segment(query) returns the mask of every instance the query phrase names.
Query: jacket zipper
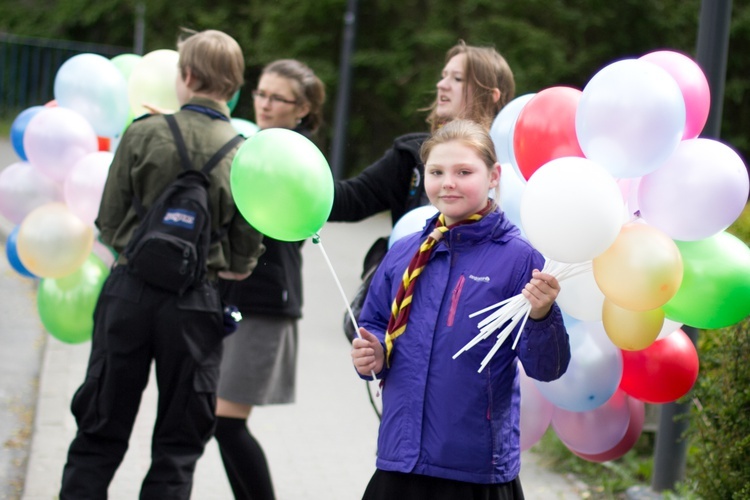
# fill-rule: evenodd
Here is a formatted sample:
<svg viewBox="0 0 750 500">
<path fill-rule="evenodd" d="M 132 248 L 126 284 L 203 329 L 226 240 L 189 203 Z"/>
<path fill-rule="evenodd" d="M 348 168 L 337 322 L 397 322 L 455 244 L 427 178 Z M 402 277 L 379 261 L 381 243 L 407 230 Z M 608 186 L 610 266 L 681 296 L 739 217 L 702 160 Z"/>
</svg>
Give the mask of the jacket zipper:
<svg viewBox="0 0 750 500">
<path fill-rule="evenodd" d="M 451 305 L 447 322 L 447 326 L 453 326 L 454 321 L 457 308 L 460 297 L 465 280 L 464 275 L 461 275 L 457 283 L 452 292 Z"/>
</svg>

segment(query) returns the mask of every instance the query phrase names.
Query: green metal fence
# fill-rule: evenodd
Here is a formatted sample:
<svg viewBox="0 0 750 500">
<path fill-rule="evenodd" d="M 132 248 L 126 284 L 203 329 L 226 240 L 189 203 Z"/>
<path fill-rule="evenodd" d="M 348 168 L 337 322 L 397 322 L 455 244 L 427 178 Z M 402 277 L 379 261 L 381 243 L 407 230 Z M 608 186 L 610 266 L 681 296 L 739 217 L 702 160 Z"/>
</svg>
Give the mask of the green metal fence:
<svg viewBox="0 0 750 500">
<path fill-rule="evenodd" d="M 54 79 L 59 68 L 68 59 L 80 53 L 94 53 L 110 58 L 123 53 L 127 53 L 132 50 L 125 47 L 18 36 L 0 32 L 0 119 L 11 119 L 26 108 L 37 105 L 42 105 L 54 99 Z"/>
</svg>

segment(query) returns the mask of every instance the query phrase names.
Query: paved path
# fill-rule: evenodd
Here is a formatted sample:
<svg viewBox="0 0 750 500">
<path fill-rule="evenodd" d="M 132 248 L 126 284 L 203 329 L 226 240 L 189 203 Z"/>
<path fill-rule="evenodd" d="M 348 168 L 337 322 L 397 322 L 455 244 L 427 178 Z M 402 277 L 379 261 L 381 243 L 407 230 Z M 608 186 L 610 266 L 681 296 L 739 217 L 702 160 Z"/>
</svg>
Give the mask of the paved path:
<svg viewBox="0 0 750 500">
<path fill-rule="evenodd" d="M 322 246 L 307 242 L 303 248 L 305 299 L 304 317 L 300 325 L 300 345 L 297 400 L 295 404 L 255 408 L 249 423 L 266 452 L 279 500 L 352 500 L 360 497 L 374 469 L 377 419 L 368 399 L 365 384 L 355 376 L 349 359 L 349 346 L 341 328 L 344 304 L 323 254 L 325 250 L 348 296 L 356 290 L 361 260 L 369 245 L 376 237 L 388 233 L 388 217 L 378 216 L 359 224 L 327 224 L 321 232 Z M 17 385 L 27 387 L 25 413 L 8 421 L 5 415 L 14 415 L 9 407 L 0 407 L 11 432 L 31 434 L 29 455 L 25 478 L 21 469 L 25 456 L 22 446 L 17 453 L 15 470 L 2 464 L 11 473 L 0 476 L 3 486 L 0 497 L 15 500 L 51 500 L 56 499 L 67 448 L 77 428 L 68 408 L 72 395 L 82 381 L 89 351 L 89 343 L 74 345 L 61 343 L 44 332 L 36 314 L 33 282 L 16 275 L 3 256 L 0 260 L 0 339 L 5 343 L 8 331 L 24 332 L 13 348 L 18 362 L 2 365 L 2 379 L 20 381 Z M 142 479 L 149 465 L 151 427 L 155 416 L 156 391 L 153 376 L 144 397 L 127 454 L 109 490 L 111 500 L 136 499 Z M 540 466 L 536 454 L 524 453 L 521 477 L 529 499 L 580 499 L 575 483 Z M 232 498 L 215 442 L 212 441 L 198 464 L 192 498 L 199 500 Z M 6 221 L 0 221 L 0 243 L 4 243 L 9 227 Z M 38 398 L 34 399 L 36 374 L 39 373 Z"/>
</svg>

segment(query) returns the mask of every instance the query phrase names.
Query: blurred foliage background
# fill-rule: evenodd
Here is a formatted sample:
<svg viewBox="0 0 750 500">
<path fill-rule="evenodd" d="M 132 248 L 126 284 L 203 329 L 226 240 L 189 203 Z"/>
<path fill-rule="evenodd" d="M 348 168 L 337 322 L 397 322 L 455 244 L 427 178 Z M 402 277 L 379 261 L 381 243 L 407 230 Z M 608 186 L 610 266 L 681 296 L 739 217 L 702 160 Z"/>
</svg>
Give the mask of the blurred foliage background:
<svg viewBox="0 0 750 500">
<path fill-rule="evenodd" d="M 346 175 L 352 175 L 379 157 L 398 134 L 426 130 L 424 109 L 430 105 L 447 49 L 463 38 L 469 44 L 494 46 L 507 58 L 516 75 L 517 95 L 536 92 L 550 86 L 567 85 L 581 89 L 596 72 L 615 60 L 638 57 L 653 50 L 670 49 L 695 57 L 701 0 L 622 0 L 614 3 L 595 0 L 461 0 L 363 0 L 359 2 L 346 158 Z M 145 5 L 145 52 L 174 47 L 179 28 L 220 29 L 237 38 L 247 57 L 247 82 L 234 115 L 253 120 L 250 92 L 263 65 L 273 59 L 291 57 L 306 61 L 326 83 L 328 95 L 324 149 L 330 148 L 346 0 L 278 0 L 271 2 L 252 0 L 182 0 L 178 3 L 170 0 L 0 0 L 0 33 L 133 47 L 137 5 Z M 750 3 L 734 1 L 721 139 L 747 158 L 750 149 L 750 58 L 743 57 L 750 45 Z"/>
</svg>

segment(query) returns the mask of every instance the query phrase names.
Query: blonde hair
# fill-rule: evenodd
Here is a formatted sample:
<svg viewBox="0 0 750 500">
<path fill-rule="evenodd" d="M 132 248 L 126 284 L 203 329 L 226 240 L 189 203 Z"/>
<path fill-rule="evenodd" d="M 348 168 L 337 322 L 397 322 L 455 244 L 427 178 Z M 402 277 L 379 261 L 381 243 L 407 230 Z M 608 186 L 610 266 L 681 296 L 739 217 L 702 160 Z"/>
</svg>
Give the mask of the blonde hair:
<svg viewBox="0 0 750 500">
<path fill-rule="evenodd" d="M 292 81 L 296 100 L 305 100 L 311 110 L 302 120 L 301 125 L 308 129 L 313 134 L 323 124 L 323 106 L 326 97 L 324 84 L 316 74 L 306 64 L 294 59 L 282 59 L 269 63 L 262 71 L 261 75 L 270 73 L 275 74 Z"/>
<path fill-rule="evenodd" d="M 493 142 L 487 129 L 483 126 L 473 121 L 464 119 L 454 119 L 438 129 L 423 143 L 420 149 L 420 157 L 423 163 L 426 163 L 432 150 L 438 145 L 456 141 L 473 150 L 487 167 L 488 171 L 492 170 L 497 162 L 497 158 Z M 495 190 L 495 200 L 499 201 L 499 183 Z"/>
<path fill-rule="evenodd" d="M 216 96 L 229 101 L 244 83 L 245 62 L 242 50 L 234 38 L 218 30 L 209 30 L 198 32 L 183 29 L 183 34 L 177 44 L 179 55 L 179 71 L 183 78 L 187 77 L 188 69 L 192 78 L 191 90 Z"/>
<path fill-rule="evenodd" d="M 512 71 L 506 60 L 494 48 L 468 45 L 461 39 L 458 44 L 451 48 L 446 54 L 445 61 L 446 65 L 456 55 L 465 54 L 464 79 L 465 77 L 464 95 L 465 109 L 458 118 L 471 120 L 489 129 L 496 115 L 515 96 L 515 83 Z M 431 112 L 426 120 L 430 125 L 433 132 L 447 121 L 437 116 L 437 99 L 430 108 Z M 497 89 L 501 92 L 499 98 L 496 102 L 493 97 L 493 89 Z"/>
</svg>

